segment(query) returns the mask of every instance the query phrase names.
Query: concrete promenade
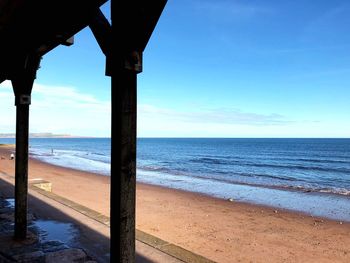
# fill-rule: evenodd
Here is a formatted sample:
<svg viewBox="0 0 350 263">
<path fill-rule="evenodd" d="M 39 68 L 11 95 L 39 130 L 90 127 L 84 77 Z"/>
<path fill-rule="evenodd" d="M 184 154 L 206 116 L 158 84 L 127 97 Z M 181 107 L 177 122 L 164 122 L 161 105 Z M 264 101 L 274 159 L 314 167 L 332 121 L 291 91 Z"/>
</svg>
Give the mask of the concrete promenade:
<svg viewBox="0 0 350 263">
<path fill-rule="evenodd" d="M 74 262 L 74 260 L 81 260 L 78 262 L 109 262 L 109 218 L 98 213 L 86 207 L 80 205 L 48 191 L 39 188 L 33 185 L 29 186 L 29 216 L 30 222 L 29 231 L 29 239 L 25 242 L 16 242 L 12 240 L 13 222 L 13 177 L 0 172 L 0 262 L 11 262 L 11 260 L 16 260 L 13 262 L 62 262 L 62 257 L 70 258 L 64 262 Z M 138 230 L 136 230 L 136 251 L 137 257 L 136 262 L 168 262 L 172 263 L 181 262 L 194 262 L 203 263 L 212 261 L 175 245 Z"/>
</svg>

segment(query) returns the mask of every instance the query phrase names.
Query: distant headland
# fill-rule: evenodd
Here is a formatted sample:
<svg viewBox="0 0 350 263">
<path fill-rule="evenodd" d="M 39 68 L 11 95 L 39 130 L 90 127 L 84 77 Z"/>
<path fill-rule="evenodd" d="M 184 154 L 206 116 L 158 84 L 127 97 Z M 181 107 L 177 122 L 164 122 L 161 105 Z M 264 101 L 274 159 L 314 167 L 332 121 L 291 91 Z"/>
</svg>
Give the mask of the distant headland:
<svg viewBox="0 0 350 263">
<path fill-rule="evenodd" d="M 84 136 L 75 136 L 68 134 L 57 134 L 46 132 L 44 133 L 29 133 L 29 137 L 32 138 L 81 138 Z M 0 138 L 15 138 L 15 134 L 13 133 L 0 133 Z"/>
</svg>

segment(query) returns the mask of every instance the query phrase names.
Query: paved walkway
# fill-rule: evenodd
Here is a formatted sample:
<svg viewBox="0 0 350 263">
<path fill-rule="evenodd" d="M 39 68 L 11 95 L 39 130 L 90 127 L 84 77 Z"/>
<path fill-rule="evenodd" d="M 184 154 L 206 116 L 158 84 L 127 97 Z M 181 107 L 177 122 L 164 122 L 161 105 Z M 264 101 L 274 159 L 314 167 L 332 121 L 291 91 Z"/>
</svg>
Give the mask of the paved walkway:
<svg viewBox="0 0 350 263">
<path fill-rule="evenodd" d="M 44 191 L 32 185 L 29 191 L 29 207 L 35 227 L 31 229 L 38 249 L 41 258 L 47 258 L 46 254 L 57 251 L 70 249 L 71 257 L 76 256 L 85 259 L 78 262 L 94 262 L 88 260 L 94 260 L 98 262 L 109 262 L 109 218 L 89 209 L 64 198 L 49 192 Z M 161 263 L 191 262 L 206 263 L 211 261 L 175 245 L 143 232 L 136 230 L 136 251 L 137 257 L 136 262 L 163 262 Z M 13 178 L 5 174 L 0 174 L 0 197 L 7 198 L 13 198 Z M 1 211 L 6 213 L 7 219 L 13 220 L 9 206 L 0 201 L 0 244 L 1 242 L 1 226 L 5 226 L 4 221 L 1 221 Z M 12 253 L 6 252 L 6 249 L 0 249 L 0 262 L 7 262 L 1 259 L 1 254 L 8 258 L 13 257 L 15 252 Z M 20 253 L 16 253 L 18 262 L 35 262 L 33 261 L 21 261 Z M 9 232 L 13 231 L 13 224 L 7 228 L 7 237 Z M 52 259 L 52 261 L 34 261 L 37 262 L 57 262 Z M 51 248 L 47 243 L 56 238 L 51 244 Z M 47 250 L 43 249 L 46 245 L 50 247 Z M 63 256 L 56 253 L 56 256 L 61 257 Z M 33 249 L 28 249 L 29 252 L 33 252 Z M 4 209 L 6 210 L 1 210 L 1 203 Z M 26 254 L 26 249 L 22 254 Z"/>
</svg>

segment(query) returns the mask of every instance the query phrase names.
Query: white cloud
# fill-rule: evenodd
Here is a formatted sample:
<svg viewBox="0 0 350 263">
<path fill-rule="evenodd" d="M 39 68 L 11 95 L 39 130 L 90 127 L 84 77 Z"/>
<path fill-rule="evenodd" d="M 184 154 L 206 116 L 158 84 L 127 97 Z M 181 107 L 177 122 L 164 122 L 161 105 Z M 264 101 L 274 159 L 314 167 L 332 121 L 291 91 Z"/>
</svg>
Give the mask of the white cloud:
<svg viewBox="0 0 350 263">
<path fill-rule="evenodd" d="M 86 111 L 90 114 L 97 114 L 99 113 L 104 114 L 110 111 L 110 101 L 101 101 L 97 99 L 92 95 L 79 92 L 75 88 L 71 87 L 53 86 L 47 86 L 38 84 L 34 84 L 33 91 L 33 107 L 43 109 L 53 107 L 58 107 L 64 109 L 69 108 L 75 111 Z"/>
<path fill-rule="evenodd" d="M 14 101 L 14 97 L 11 84 L 9 81 L 4 81 L 4 82 L 0 84 L 0 134 L 1 132 L 8 133 L 6 132 L 12 133 L 16 132 L 15 131 L 15 112 Z"/>
<path fill-rule="evenodd" d="M 281 115 L 275 113 L 267 114 L 260 114 L 254 113 L 244 112 L 238 109 L 223 108 L 209 109 L 202 109 L 199 111 L 176 111 L 168 109 L 160 108 L 150 105 L 139 105 L 139 118 L 153 118 L 156 116 L 162 119 L 166 119 L 174 121 L 179 121 L 193 123 L 234 124 L 251 125 L 255 126 L 259 125 L 282 125 L 290 123 L 292 121 Z"/>
<path fill-rule="evenodd" d="M 258 137 L 265 136 L 273 130 L 286 129 L 282 127 L 293 124 L 294 122 L 278 114 L 262 114 L 243 112 L 237 109 L 218 108 L 216 109 L 200 109 L 196 112 L 190 111 L 180 111 L 158 107 L 151 105 L 139 105 L 138 112 L 138 133 L 139 137 L 222 137 L 249 136 L 254 136 Z"/>
<path fill-rule="evenodd" d="M 55 86 L 49 86 L 35 83 L 33 88 L 31 109 L 30 114 L 30 132 L 39 132 L 66 133 L 74 135 L 95 136 L 110 136 L 110 102 L 100 100 L 90 94 L 82 93 L 73 87 Z M 14 132 L 15 128 L 15 114 L 14 97 L 11 84 L 8 80 L 0 85 L 0 133 Z"/>
<path fill-rule="evenodd" d="M 152 105 L 143 104 L 138 106 L 138 137 L 145 137 L 350 137 L 350 125 L 342 124 L 341 129 L 337 129 L 338 123 L 319 122 L 304 120 L 293 120 L 285 116 L 275 113 L 264 114 L 248 112 L 233 108 L 222 108 L 202 109 L 197 106 L 197 111 L 184 109 L 178 110 L 167 108 L 162 108 Z M 110 136 L 110 101 L 103 101 L 90 94 L 83 93 L 72 87 L 50 86 L 34 84 L 30 118 L 30 132 L 48 132 L 87 136 Z M 14 97 L 10 82 L 5 82 L 0 85 L 0 133 L 15 133 L 15 114 Z"/>
<path fill-rule="evenodd" d="M 300 120 L 289 120 L 288 118 L 278 114 L 262 114 L 243 112 L 236 109 L 214 109 L 195 112 L 187 112 L 161 108 L 151 105 L 140 105 L 138 111 L 138 136 L 141 137 L 256 137 L 276 138 L 281 137 L 350 137 L 350 124 L 342 124 L 343 129 L 332 129 L 328 128 L 340 126 L 336 123 L 330 123 L 326 121 Z"/>
</svg>

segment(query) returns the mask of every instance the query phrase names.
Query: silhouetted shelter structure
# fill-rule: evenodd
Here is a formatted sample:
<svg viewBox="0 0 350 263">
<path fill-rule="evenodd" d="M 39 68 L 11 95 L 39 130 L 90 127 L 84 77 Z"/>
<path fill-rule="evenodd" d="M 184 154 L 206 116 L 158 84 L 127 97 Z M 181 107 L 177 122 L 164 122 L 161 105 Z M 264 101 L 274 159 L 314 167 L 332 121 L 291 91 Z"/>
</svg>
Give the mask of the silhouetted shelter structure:
<svg viewBox="0 0 350 263">
<path fill-rule="evenodd" d="M 112 120 L 111 187 L 111 262 L 135 262 L 135 198 L 136 176 L 136 110 L 137 74 L 142 71 L 142 54 L 167 1 L 163 0 L 146 1 L 142 0 L 111 0 L 111 25 L 99 9 L 107 0 L 53 0 L 49 1 L 39 0 L 0 0 L 0 83 L 7 79 L 11 80 L 15 96 L 16 114 L 16 153 L 15 176 L 15 239 L 26 239 L 27 231 L 28 154 L 28 142 L 29 108 L 33 83 L 40 64 L 41 57 L 59 45 L 73 45 L 73 35 L 87 26 L 90 27 L 98 43 L 106 57 L 106 75 L 111 76 L 112 100 Z"/>
</svg>

